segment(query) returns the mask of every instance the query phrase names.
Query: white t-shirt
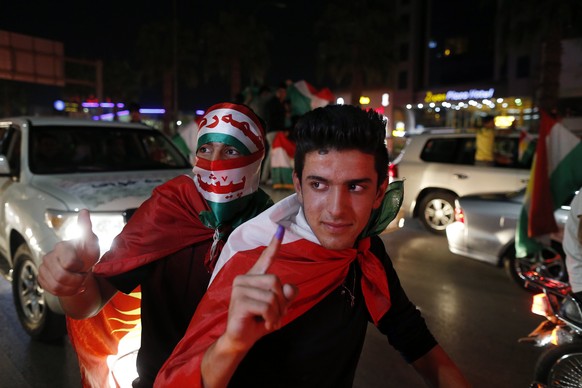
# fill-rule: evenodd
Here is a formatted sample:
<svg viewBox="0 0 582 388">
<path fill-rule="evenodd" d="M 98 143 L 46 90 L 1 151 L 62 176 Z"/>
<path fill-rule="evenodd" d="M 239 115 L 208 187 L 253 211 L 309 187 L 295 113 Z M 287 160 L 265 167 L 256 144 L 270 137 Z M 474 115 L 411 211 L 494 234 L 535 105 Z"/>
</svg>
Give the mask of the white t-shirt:
<svg viewBox="0 0 582 388">
<path fill-rule="evenodd" d="M 582 291 L 582 231 L 580 227 L 582 212 L 582 188 L 581 188 L 571 203 L 571 207 L 565 227 L 563 241 L 563 248 L 566 254 L 566 264 L 573 293 Z"/>
</svg>

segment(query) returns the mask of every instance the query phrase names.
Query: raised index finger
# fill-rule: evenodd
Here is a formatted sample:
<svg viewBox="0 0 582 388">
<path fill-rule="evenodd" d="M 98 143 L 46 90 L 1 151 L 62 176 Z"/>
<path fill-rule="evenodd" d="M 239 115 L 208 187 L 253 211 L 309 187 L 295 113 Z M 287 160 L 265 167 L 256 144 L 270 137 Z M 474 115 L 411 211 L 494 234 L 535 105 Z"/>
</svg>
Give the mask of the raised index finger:
<svg viewBox="0 0 582 388">
<path fill-rule="evenodd" d="M 285 232 L 285 228 L 283 226 L 279 225 L 276 232 L 271 241 L 267 247 L 262 253 L 260 257 L 249 271 L 248 274 L 253 274 L 260 275 L 265 274 L 274 260 L 282 241 Z"/>
</svg>

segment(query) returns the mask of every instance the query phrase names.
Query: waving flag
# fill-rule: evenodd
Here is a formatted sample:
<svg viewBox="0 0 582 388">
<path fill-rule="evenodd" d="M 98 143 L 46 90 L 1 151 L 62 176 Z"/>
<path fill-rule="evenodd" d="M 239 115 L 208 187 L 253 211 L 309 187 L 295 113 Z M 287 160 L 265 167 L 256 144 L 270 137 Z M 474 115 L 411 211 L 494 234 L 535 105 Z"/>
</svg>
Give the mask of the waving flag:
<svg viewBox="0 0 582 388">
<path fill-rule="evenodd" d="M 292 174 L 294 166 L 295 143 L 287 137 L 284 132 L 278 132 L 273 140 L 271 152 L 271 170 L 272 184 L 274 189 L 293 189 Z"/>
<path fill-rule="evenodd" d="M 323 88 L 318 91 L 315 87 L 304 80 L 301 80 L 289 85 L 287 89 L 287 97 L 291 103 L 291 111 L 292 116 L 300 116 L 313 109 L 325 106 L 334 101 L 333 93 L 327 88 Z"/>
<path fill-rule="evenodd" d="M 295 143 L 283 132 L 279 132 L 272 141 L 269 159 L 270 169 L 270 175 L 274 189 L 293 189 L 292 176 L 292 172 L 294 167 L 293 162 L 295 151 Z M 319 90 L 304 80 L 290 84 L 287 88 L 287 98 L 290 102 L 292 117 L 298 117 L 315 108 L 326 106 L 334 100 L 334 96 L 328 88 L 323 88 Z"/>
<path fill-rule="evenodd" d="M 540 249 L 540 245 L 534 238 L 558 231 L 553 212 L 562 205 L 575 190 L 582 186 L 582 144 L 579 139 L 556 119 L 542 111 L 541 114 L 540 131 L 536 149 L 536 154 L 531 171 L 523 207 L 518 221 L 516 235 L 516 257 L 524 257 L 532 254 Z"/>
</svg>

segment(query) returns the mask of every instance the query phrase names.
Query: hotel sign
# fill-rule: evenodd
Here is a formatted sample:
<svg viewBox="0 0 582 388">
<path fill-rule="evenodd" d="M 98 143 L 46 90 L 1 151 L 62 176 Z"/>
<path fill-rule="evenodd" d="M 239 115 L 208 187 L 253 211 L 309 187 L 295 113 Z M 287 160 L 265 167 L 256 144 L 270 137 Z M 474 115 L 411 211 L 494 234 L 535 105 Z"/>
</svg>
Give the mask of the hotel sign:
<svg viewBox="0 0 582 388">
<path fill-rule="evenodd" d="M 445 93 L 434 93 L 431 91 L 427 91 L 424 100 L 427 103 L 433 102 L 452 101 L 460 101 L 474 99 L 488 99 L 493 97 L 494 93 L 494 87 L 489 89 L 474 89 L 466 90 L 462 91 L 450 90 Z"/>
</svg>

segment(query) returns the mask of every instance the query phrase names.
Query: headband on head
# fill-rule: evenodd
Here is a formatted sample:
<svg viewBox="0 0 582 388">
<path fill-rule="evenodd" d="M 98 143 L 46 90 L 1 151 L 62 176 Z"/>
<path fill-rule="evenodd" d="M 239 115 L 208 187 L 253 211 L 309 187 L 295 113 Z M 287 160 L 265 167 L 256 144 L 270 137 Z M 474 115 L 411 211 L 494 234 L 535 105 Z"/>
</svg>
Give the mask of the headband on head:
<svg viewBox="0 0 582 388">
<path fill-rule="evenodd" d="M 197 150 L 203 145 L 212 142 L 220 142 L 234 147 L 241 153 L 240 157 L 223 160 L 208 160 L 201 158 L 197 158 L 193 170 L 195 183 L 198 189 L 209 205 L 216 220 L 213 224 L 219 225 L 225 222 L 229 222 L 236 213 L 245 207 L 250 198 L 259 189 L 261 164 L 265 154 L 264 139 L 265 135 L 263 126 L 260 120 L 251 109 L 243 105 L 230 103 L 222 103 L 211 106 L 200 122 L 197 141 Z"/>
<path fill-rule="evenodd" d="M 264 151 L 264 142 L 265 130 L 260 120 L 252 110 L 244 105 L 229 103 L 221 103 L 211 106 L 201 120 L 199 126 L 197 145 L 197 150 L 204 144 L 211 142 L 219 142 L 227 144 L 236 148 L 244 155 L 248 155 Z"/>
</svg>

